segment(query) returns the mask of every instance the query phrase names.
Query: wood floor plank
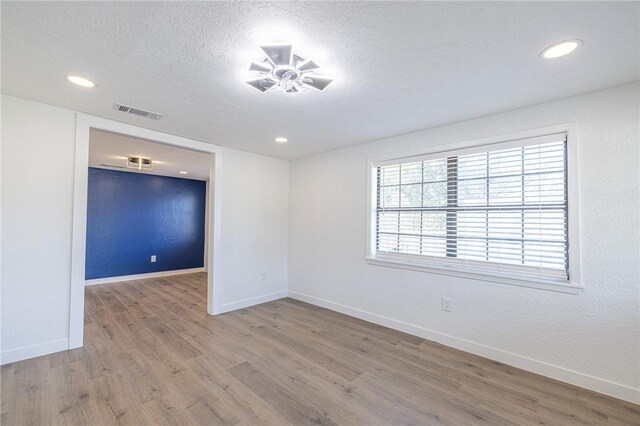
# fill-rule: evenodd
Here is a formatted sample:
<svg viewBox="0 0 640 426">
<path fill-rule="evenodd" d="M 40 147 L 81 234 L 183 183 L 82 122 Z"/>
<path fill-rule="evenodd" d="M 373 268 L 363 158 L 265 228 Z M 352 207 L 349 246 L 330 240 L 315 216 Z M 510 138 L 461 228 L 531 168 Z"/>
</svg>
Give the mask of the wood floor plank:
<svg viewBox="0 0 640 426">
<path fill-rule="evenodd" d="M 255 332 L 255 327 L 242 334 L 253 342 L 253 346 L 260 347 L 259 351 L 237 347 L 232 349 L 244 352 L 244 357 L 273 381 L 290 390 L 300 399 L 313 401 L 316 409 L 325 413 L 333 420 L 341 424 L 351 424 L 356 417 L 361 424 L 379 424 L 383 414 L 377 400 L 365 389 L 358 389 L 348 381 L 330 371 L 317 365 L 301 355 L 290 351 L 271 339 Z M 225 317 L 230 322 L 229 329 L 230 333 L 238 333 L 235 324 L 246 321 L 246 316 L 244 312 L 240 312 Z M 415 416 L 410 423 L 418 423 Z"/>
<path fill-rule="evenodd" d="M 0 388 L 5 387 L 12 389 L 17 389 L 14 378 L 14 368 L 13 364 L 8 364 L 0 367 Z M 2 421 L 0 424 L 4 423 L 7 413 L 9 409 L 9 402 L 12 400 L 5 398 L 0 398 L 0 414 L 2 417 Z"/>
<path fill-rule="evenodd" d="M 227 368 L 220 370 L 218 365 L 211 367 L 209 362 L 210 356 L 201 356 L 188 361 L 192 368 L 199 376 L 202 381 L 216 394 L 220 394 L 227 399 L 226 404 L 234 405 L 242 408 L 237 411 L 241 417 L 240 424 L 244 424 L 253 425 L 257 424 L 274 425 L 283 425 L 290 424 L 286 418 L 265 401 L 261 399 L 230 374 Z"/>
<path fill-rule="evenodd" d="M 290 392 L 283 386 L 267 377 L 263 373 L 248 362 L 245 362 L 237 366 L 232 367 L 228 372 L 232 375 L 263 400 L 274 407 L 294 424 L 304 424 L 335 425 L 335 422 L 323 413 L 317 411 L 315 407 L 308 401 L 302 400 Z"/>
<path fill-rule="evenodd" d="M 193 419 L 189 413 L 184 410 L 179 408 L 175 400 L 175 395 L 167 394 L 161 398 L 150 401 L 143 406 L 143 409 L 146 415 L 153 420 L 148 424 L 157 425 L 196 425 L 200 424 Z"/>
<path fill-rule="evenodd" d="M 575 387 L 394 330 L 291 299 L 283 299 L 213 317 L 206 314 L 207 276 L 206 272 L 86 287 L 84 347 L 2 366 L 0 418 L 2 425 L 293 425 L 316 424 L 377 425 L 407 424 L 428 425 L 514 424 L 527 425 L 640 425 L 640 406 Z"/>
<path fill-rule="evenodd" d="M 174 353 L 184 359 L 188 359 L 202 354 L 202 353 L 164 323 L 158 317 L 147 317 L 142 319 L 142 323 L 155 335 L 162 344 L 166 346 Z"/>
<path fill-rule="evenodd" d="M 255 328 L 256 332 L 280 344 L 311 362 L 351 382 L 364 373 L 363 369 L 359 369 L 355 366 L 343 362 L 325 345 L 315 342 L 311 339 L 307 339 L 288 330 L 284 332 L 280 332 L 275 327 L 259 326 Z"/>
<path fill-rule="evenodd" d="M 95 292 L 96 296 L 100 299 L 111 313 L 117 313 L 121 312 L 126 311 L 126 307 L 119 301 L 111 287 L 115 286 L 108 284 L 103 288 L 97 286 L 92 288 Z"/>
</svg>

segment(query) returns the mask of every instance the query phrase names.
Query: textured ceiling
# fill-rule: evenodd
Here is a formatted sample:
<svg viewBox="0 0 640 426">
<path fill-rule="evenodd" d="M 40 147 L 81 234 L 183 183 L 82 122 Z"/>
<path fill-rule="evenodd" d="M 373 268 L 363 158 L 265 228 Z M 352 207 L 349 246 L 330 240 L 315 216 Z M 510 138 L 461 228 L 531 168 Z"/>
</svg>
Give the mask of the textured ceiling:
<svg viewBox="0 0 640 426">
<path fill-rule="evenodd" d="M 282 158 L 294 158 L 381 138 L 529 105 L 637 80 L 639 72 L 639 2 L 591 2 L 281 2 L 2 2 L 2 92 L 8 94 L 93 114 L 207 142 Z M 258 43 L 295 42 L 299 54 L 313 58 L 337 80 L 324 92 L 308 91 L 294 95 L 277 92 L 261 93 L 243 83 L 250 60 L 262 60 Z M 553 61 L 539 59 L 539 52 L 551 43 L 570 38 L 583 38 L 584 46 L 568 57 Z M 159 122 L 111 110 L 114 101 L 164 114 Z M 94 80 L 99 86 L 89 90 L 71 85 L 62 78 L 66 74 L 78 74 Z M 273 137 L 282 135 L 290 138 L 287 144 L 274 144 Z"/>
<path fill-rule="evenodd" d="M 210 154 L 172 146 L 146 140 L 100 130 L 92 129 L 90 135 L 89 166 L 112 170 L 174 177 L 201 180 L 209 180 Z M 140 157 L 149 159 L 153 161 L 153 169 L 149 171 L 140 171 L 126 167 L 127 163 L 127 157 Z M 187 175 L 181 175 L 179 171 L 188 171 Z"/>
</svg>

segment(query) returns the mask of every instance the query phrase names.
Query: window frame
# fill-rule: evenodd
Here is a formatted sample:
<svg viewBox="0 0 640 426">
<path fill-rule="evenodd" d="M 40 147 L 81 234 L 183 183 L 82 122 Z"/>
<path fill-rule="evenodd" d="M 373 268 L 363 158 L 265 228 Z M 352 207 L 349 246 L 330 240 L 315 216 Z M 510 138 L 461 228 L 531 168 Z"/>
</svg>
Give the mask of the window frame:
<svg viewBox="0 0 640 426">
<path fill-rule="evenodd" d="M 448 143 L 410 151 L 399 155 L 367 159 L 367 223 L 365 260 L 368 264 L 472 279 L 574 294 L 578 294 L 583 288 L 580 275 L 579 212 L 578 160 L 577 149 L 578 142 L 575 122 L 461 142 Z M 556 133 L 566 133 L 567 137 L 566 145 L 567 153 L 566 157 L 568 226 L 568 266 L 569 280 L 557 276 L 531 275 L 519 268 L 503 264 L 478 267 L 442 257 L 436 260 L 432 257 L 427 259 L 419 255 L 377 253 L 376 247 L 377 179 L 377 167 L 386 165 L 438 158 L 449 157 L 474 151 L 479 152 L 520 146 L 523 139 L 537 138 Z M 415 146 L 421 146 L 420 134 L 414 134 Z"/>
</svg>

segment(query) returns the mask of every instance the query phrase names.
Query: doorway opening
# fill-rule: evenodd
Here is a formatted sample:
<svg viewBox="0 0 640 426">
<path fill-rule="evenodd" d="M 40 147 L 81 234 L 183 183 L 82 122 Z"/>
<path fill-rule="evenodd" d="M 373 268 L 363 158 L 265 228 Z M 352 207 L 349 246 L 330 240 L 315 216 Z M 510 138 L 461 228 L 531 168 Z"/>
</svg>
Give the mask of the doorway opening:
<svg viewBox="0 0 640 426">
<path fill-rule="evenodd" d="M 147 279 L 146 284 L 167 283 L 168 276 L 183 275 L 182 282 L 189 282 L 206 297 L 207 314 L 216 314 L 220 298 L 214 290 L 220 279 L 220 250 L 216 250 L 220 239 L 220 193 L 219 188 L 220 156 L 215 146 L 101 118 L 79 114 L 76 127 L 76 151 L 72 253 L 72 277 L 70 301 L 69 349 L 83 345 L 85 285 Z"/>
<path fill-rule="evenodd" d="M 200 272 L 206 272 L 206 231 L 208 219 L 207 210 L 210 154 L 91 128 L 89 155 L 85 276 L 86 284 L 91 285 Z"/>
</svg>

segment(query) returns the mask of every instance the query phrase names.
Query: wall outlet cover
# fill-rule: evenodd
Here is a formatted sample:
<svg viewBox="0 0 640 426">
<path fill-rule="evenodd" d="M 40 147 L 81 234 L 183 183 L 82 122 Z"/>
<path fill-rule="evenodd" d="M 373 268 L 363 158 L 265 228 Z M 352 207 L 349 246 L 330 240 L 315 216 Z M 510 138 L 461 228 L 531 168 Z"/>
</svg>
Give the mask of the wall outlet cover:
<svg viewBox="0 0 640 426">
<path fill-rule="evenodd" d="M 442 310 L 446 312 L 451 312 L 452 308 L 452 302 L 451 298 L 446 297 L 442 297 Z"/>
</svg>

